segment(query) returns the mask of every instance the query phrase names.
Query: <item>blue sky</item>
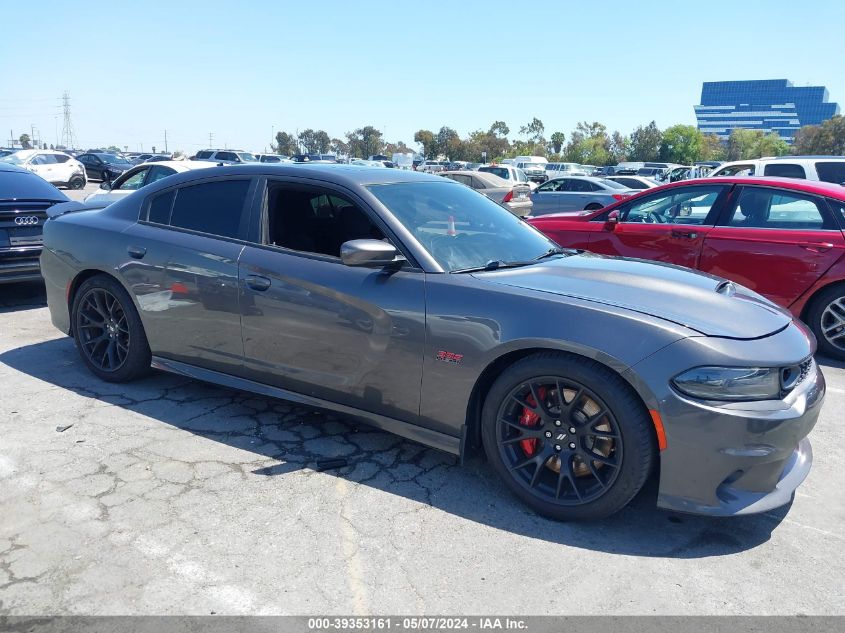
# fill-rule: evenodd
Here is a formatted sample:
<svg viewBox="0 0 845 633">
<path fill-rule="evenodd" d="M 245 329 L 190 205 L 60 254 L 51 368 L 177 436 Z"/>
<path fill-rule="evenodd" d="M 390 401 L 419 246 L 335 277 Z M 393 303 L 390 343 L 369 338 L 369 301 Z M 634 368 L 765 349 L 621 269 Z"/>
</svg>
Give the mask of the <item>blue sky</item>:
<svg viewBox="0 0 845 633">
<path fill-rule="evenodd" d="M 661 126 L 695 122 L 692 106 L 698 102 L 702 81 L 787 78 L 797 85 L 826 85 L 832 101 L 845 105 L 845 74 L 841 67 L 845 2 L 839 0 L 704 2 L 663 1 L 541 2 L 394 0 L 389 2 L 232 0 L 116 2 L 72 8 L 66 1 L 3 2 L 2 71 L 0 75 L 0 145 L 35 126 L 45 141 L 53 144 L 61 130 L 60 94 L 70 92 L 75 131 L 81 146 L 128 145 L 130 150 L 162 148 L 167 128 L 169 149 L 195 151 L 207 145 L 210 131 L 215 145 L 262 151 L 270 142 L 272 130 L 324 129 L 333 137 L 368 124 L 383 130 L 388 140 L 412 143 L 415 130 L 449 125 L 462 135 L 504 119 L 513 134 L 535 115 L 545 123 L 546 135 L 559 130 L 567 134 L 579 120 L 599 121 L 625 133 L 654 119 Z"/>
</svg>

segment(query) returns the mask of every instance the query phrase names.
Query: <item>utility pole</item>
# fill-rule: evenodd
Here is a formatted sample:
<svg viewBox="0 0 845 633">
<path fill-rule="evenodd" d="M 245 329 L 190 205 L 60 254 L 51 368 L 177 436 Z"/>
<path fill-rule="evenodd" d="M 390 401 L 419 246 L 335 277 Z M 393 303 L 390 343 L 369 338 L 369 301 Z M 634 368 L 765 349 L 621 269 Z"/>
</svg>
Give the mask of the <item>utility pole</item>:
<svg viewBox="0 0 845 633">
<path fill-rule="evenodd" d="M 213 148 L 213 133 L 211 132 L 209 132 L 209 143 L 208 147 L 209 149 Z"/>
<path fill-rule="evenodd" d="M 165 153 L 168 153 L 167 133 L 167 132 L 166 128 L 164 131 L 164 139 L 165 149 Z"/>
</svg>

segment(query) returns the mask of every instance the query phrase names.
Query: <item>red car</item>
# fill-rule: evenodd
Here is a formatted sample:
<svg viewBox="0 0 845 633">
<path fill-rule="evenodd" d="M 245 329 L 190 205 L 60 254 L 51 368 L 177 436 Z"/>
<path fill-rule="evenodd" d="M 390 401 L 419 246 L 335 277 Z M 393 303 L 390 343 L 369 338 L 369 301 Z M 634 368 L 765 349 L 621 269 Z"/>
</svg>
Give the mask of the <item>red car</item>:
<svg viewBox="0 0 845 633">
<path fill-rule="evenodd" d="M 781 178 L 727 177 L 682 181 L 654 188 L 599 210 L 548 215 L 527 220 L 562 246 L 588 250 L 597 253 L 655 260 L 685 266 L 738 282 L 786 308 L 810 326 L 818 339 L 820 351 L 839 359 L 845 358 L 845 186 L 823 182 Z"/>
</svg>

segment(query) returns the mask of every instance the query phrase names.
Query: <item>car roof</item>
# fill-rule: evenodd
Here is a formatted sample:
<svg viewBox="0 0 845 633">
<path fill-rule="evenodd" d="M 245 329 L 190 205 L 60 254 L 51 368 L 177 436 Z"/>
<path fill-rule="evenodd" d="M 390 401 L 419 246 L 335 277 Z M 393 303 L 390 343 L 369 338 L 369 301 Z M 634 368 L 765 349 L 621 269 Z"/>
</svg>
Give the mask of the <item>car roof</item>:
<svg viewBox="0 0 845 633">
<path fill-rule="evenodd" d="M 791 178 L 756 176 L 738 176 L 734 177 L 721 176 L 717 177 L 708 177 L 681 181 L 661 186 L 666 188 L 685 184 L 697 184 L 720 183 L 756 185 L 766 185 L 807 192 L 825 196 L 834 197 L 841 200 L 845 200 L 845 187 L 839 184 L 820 181 Z M 653 188 L 649 193 L 654 193 L 659 188 Z"/>
<path fill-rule="evenodd" d="M 40 177 L 25 168 L 14 165 L 13 164 L 0 161 L 0 172 L 14 172 Z"/>
</svg>

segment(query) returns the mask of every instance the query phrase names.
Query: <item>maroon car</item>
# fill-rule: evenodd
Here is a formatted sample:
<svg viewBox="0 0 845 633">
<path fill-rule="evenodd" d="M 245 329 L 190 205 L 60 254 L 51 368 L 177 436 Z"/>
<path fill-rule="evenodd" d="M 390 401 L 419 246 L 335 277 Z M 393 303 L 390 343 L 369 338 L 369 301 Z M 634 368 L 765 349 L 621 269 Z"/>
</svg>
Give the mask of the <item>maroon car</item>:
<svg viewBox="0 0 845 633">
<path fill-rule="evenodd" d="M 563 246 L 589 250 L 597 253 L 655 260 L 677 264 L 733 280 L 771 299 L 808 323 L 818 338 L 820 349 L 831 356 L 845 360 L 845 187 L 836 184 L 795 179 L 726 177 L 682 181 L 649 190 L 600 210 L 548 215 L 528 220 L 535 226 Z"/>
</svg>

